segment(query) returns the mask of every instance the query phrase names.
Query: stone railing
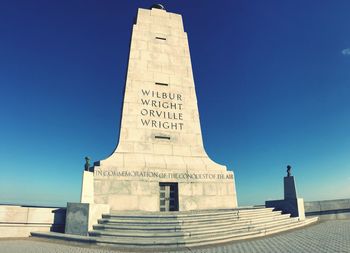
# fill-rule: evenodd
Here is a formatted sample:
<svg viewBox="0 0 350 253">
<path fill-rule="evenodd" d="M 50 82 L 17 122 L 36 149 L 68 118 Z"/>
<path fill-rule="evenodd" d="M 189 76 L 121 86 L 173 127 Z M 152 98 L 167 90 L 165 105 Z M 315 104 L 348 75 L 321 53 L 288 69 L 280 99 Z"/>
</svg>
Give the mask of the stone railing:
<svg viewBox="0 0 350 253">
<path fill-rule="evenodd" d="M 336 200 L 331 200 L 315 201 L 305 202 L 304 205 L 305 210 L 305 214 L 307 217 L 318 216 L 320 220 L 339 219 L 350 219 L 350 199 L 338 199 Z"/>
<path fill-rule="evenodd" d="M 16 205 L 0 205 L 0 237 L 28 237 L 30 234 L 30 232 L 37 231 L 45 231 L 64 232 L 65 224 L 66 208 L 52 207 L 26 206 Z"/>
</svg>

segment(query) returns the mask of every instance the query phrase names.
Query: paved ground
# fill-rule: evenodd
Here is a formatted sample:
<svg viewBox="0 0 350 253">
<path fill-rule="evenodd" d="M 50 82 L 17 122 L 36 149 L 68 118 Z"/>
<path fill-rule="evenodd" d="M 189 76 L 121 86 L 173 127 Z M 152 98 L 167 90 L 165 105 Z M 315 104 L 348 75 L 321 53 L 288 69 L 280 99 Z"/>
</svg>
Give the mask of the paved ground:
<svg viewBox="0 0 350 253">
<path fill-rule="evenodd" d="M 210 248 L 200 249 L 188 249 L 180 251 L 172 251 L 172 253 L 178 252 L 209 253 L 270 253 L 338 253 L 350 253 L 350 220 L 334 220 L 320 223 L 304 228 L 260 239 L 242 241 Z M 78 253 L 82 252 L 87 253 L 104 253 L 111 252 L 115 253 L 121 251 L 103 248 L 95 246 L 88 247 L 77 244 L 67 243 L 59 241 L 40 240 L 32 238 L 26 239 L 0 239 L 0 253 L 7 253 Z"/>
</svg>

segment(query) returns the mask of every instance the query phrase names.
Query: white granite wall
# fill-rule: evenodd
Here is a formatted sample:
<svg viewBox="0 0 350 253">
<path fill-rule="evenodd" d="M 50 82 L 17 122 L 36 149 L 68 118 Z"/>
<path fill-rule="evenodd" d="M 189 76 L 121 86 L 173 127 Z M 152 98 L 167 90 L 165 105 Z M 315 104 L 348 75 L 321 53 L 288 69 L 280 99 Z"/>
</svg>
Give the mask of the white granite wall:
<svg viewBox="0 0 350 253">
<path fill-rule="evenodd" d="M 233 208 L 237 207 L 236 192 L 234 185 L 233 172 L 212 171 L 208 173 L 208 171 L 202 171 L 193 173 L 189 172 L 182 172 L 178 170 L 163 172 L 165 170 L 150 170 L 144 171 L 112 169 L 108 170 L 104 170 L 97 167 L 95 171 L 95 182 L 94 186 L 95 190 L 95 203 L 103 204 L 108 203 L 112 210 L 131 210 L 154 211 L 159 211 L 159 194 L 160 190 L 159 186 L 159 182 L 178 183 L 179 211 L 218 209 Z"/>
<path fill-rule="evenodd" d="M 186 210 L 216 208 L 231 208 L 237 206 L 233 172 L 228 172 L 226 166 L 216 163 L 209 158 L 204 149 L 203 144 L 193 75 L 187 35 L 184 31 L 181 15 L 167 12 L 159 9 L 139 9 L 136 23 L 133 27 L 121 125 L 119 143 L 115 151 L 107 159 L 101 160 L 99 166 L 95 166 L 94 185 L 95 197 L 95 203 L 109 203 L 112 210 L 136 210 L 159 211 L 159 182 L 179 182 L 179 190 L 180 210 Z M 171 173 L 171 175 L 158 177 L 138 176 L 138 173 L 148 173 L 146 172 Z M 202 176 L 183 179 L 175 177 L 173 173 L 187 174 L 195 173 Z M 117 171 L 134 171 L 132 175 L 124 176 Z M 226 175 L 206 178 L 205 174 Z M 193 189 L 202 188 L 201 194 Z M 206 185 L 208 179 L 214 182 Z"/>
</svg>

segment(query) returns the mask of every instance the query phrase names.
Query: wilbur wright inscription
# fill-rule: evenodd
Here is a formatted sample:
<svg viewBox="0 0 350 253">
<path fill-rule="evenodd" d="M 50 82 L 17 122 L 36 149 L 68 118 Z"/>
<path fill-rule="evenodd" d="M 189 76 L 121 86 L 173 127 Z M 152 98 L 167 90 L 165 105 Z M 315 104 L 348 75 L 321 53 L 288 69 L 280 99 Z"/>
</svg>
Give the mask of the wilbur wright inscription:
<svg viewBox="0 0 350 253">
<path fill-rule="evenodd" d="M 142 98 L 141 99 L 141 103 L 143 107 L 141 110 L 141 115 L 144 116 L 140 119 L 143 126 L 162 129 L 181 130 L 183 129 L 183 115 L 182 108 L 183 110 L 182 98 L 183 98 L 182 94 L 174 93 L 161 92 L 152 90 L 141 89 Z M 147 116 L 151 118 L 152 119 L 148 119 Z"/>
</svg>

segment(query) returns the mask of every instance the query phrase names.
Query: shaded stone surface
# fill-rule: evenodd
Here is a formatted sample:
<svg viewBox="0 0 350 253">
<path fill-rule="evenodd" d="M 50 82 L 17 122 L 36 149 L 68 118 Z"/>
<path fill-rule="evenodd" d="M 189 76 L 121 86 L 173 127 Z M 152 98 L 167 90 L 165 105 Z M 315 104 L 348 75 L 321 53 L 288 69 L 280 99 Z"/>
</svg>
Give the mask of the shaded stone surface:
<svg viewBox="0 0 350 253">
<path fill-rule="evenodd" d="M 285 200 L 290 199 L 296 199 L 297 197 L 297 193 L 294 178 L 293 176 L 288 176 L 290 177 L 284 177 L 284 198 Z"/>
<path fill-rule="evenodd" d="M 303 199 L 301 198 L 296 198 L 296 199 L 276 200 L 270 201 L 266 201 L 265 204 L 266 207 L 273 207 L 276 209 L 274 210 L 279 210 L 283 212 L 283 213 L 287 213 L 291 214 L 291 217 L 298 217 L 301 219 L 305 219 L 305 214 L 304 210 Z"/>
<path fill-rule="evenodd" d="M 67 203 L 66 220 L 65 229 L 65 233 L 69 234 L 82 235 L 87 235 L 88 228 L 89 210 L 89 204 L 83 203 Z"/>
<path fill-rule="evenodd" d="M 108 205 L 102 204 L 80 203 L 67 203 L 66 221 L 65 226 L 65 233 L 69 234 L 86 236 L 91 229 L 93 225 L 97 224 L 97 220 L 101 218 L 102 214 L 111 212 Z"/>
<path fill-rule="evenodd" d="M 298 198 L 294 177 L 289 175 L 290 176 L 284 177 L 284 199 L 282 200 L 273 200 L 265 201 L 265 206 L 268 207 L 273 207 L 276 209 L 274 210 L 279 210 L 283 212 L 283 213 L 287 213 L 291 214 L 292 217 L 299 217 L 300 220 L 304 220 L 305 218 L 304 202 L 303 198 Z"/>
<path fill-rule="evenodd" d="M 305 210 L 306 216 L 318 216 L 320 220 L 343 219 L 350 219 L 350 199 L 336 199 L 338 200 L 333 200 L 313 201 L 305 202 Z"/>
</svg>

